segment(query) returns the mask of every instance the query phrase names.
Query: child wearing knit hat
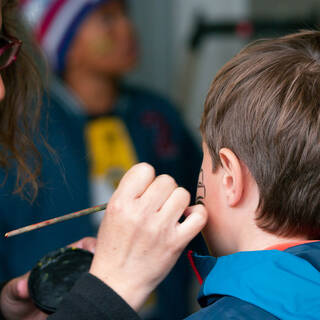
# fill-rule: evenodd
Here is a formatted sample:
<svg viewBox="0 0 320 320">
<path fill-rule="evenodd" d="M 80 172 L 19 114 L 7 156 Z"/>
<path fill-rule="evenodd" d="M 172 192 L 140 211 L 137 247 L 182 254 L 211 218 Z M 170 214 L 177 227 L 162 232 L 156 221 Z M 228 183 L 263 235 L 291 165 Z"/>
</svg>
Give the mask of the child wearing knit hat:
<svg viewBox="0 0 320 320">
<path fill-rule="evenodd" d="M 51 67 L 53 71 L 59 74 L 62 73 L 66 65 L 66 59 L 67 53 L 79 29 L 84 21 L 90 14 L 93 11 L 104 4 L 107 4 L 111 0 L 86 0 L 68 1 L 62 0 L 58 1 L 38 0 L 22 0 L 21 3 L 22 10 L 28 21 L 32 26 L 35 38 L 46 54 Z"/>
</svg>

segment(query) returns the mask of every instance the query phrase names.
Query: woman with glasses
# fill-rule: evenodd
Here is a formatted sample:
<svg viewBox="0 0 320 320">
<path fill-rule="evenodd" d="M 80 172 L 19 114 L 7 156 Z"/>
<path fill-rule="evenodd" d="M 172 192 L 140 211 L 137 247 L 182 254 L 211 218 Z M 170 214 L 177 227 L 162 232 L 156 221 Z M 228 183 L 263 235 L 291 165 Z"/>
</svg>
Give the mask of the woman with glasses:
<svg viewBox="0 0 320 320">
<path fill-rule="evenodd" d="M 142 163 L 135 166 L 127 172 L 111 199 L 100 228 L 96 247 L 93 239 L 85 239 L 76 244 L 85 249 L 95 248 L 95 253 L 89 273 L 84 274 L 65 298 L 57 312 L 47 318 L 55 319 L 139 319 L 135 311 L 139 310 L 149 294 L 164 278 L 175 263 L 188 242 L 198 233 L 205 222 L 203 209 L 197 207 L 198 214 L 189 208 L 185 222 L 179 223 L 185 207 L 189 202 L 189 193 L 184 189 L 178 188 L 174 180 L 168 176 L 155 177 L 155 170 L 149 165 Z M 31 196 L 35 196 L 38 189 L 37 179 L 39 172 L 39 162 L 33 139 L 37 134 L 37 121 L 39 110 L 40 81 L 35 67 L 27 52 L 27 44 L 17 39 L 24 37 L 15 12 L 15 0 L 1 0 L 0 71 L 0 164 L 5 171 L 16 168 L 16 192 L 23 192 L 30 183 L 33 191 Z M 28 290 L 28 274 L 3 284 L 0 297 L 0 318 L 5 319 L 45 320 L 48 316 L 37 309 L 31 300 Z M 159 207 L 155 215 L 152 211 L 155 203 Z M 19 253 L 11 252 L 12 256 Z M 11 208 L 1 208 L 7 210 Z"/>
</svg>

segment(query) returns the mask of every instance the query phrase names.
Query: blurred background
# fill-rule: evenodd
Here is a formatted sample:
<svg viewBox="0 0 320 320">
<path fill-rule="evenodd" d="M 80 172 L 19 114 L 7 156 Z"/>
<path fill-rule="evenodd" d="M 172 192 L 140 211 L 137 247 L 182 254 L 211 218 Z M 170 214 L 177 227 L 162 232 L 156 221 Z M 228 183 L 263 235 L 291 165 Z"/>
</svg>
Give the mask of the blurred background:
<svg viewBox="0 0 320 320">
<path fill-rule="evenodd" d="M 171 98 L 181 110 L 188 124 L 198 138 L 198 130 L 203 103 L 210 83 L 219 68 L 234 55 L 247 43 L 257 38 L 277 36 L 303 29 L 317 28 L 319 26 L 320 4 L 319 0 L 188 0 L 132 0 L 128 2 L 131 8 L 131 15 L 139 32 L 142 57 L 138 68 L 129 76 L 129 80 L 155 90 Z"/>
</svg>

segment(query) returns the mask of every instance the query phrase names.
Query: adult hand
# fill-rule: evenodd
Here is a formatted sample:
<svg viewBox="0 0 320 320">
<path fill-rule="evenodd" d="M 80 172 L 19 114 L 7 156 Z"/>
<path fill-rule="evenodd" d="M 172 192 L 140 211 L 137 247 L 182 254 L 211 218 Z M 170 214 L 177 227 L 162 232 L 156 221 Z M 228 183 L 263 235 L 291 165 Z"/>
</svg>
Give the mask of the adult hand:
<svg viewBox="0 0 320 320">
<path fill-rule="evenodd" d="M 205 208 L 201 205 L 189 207 L 190 195 L 185 189 L 177 186 L 173 178 L 167 175 L 161 175 L 156 178 L 154 168 L 144 162 L 133 167 L 126 173 L 109 202 L 107 209 L 99 230 L 95 255 L 90 269 L 91 273 L 103 281 L 121 296 L 133 309 L 138 310 L 152 290 L 164 279 L 176 262 L 181 253 L 191 239 L 199 233 L 206 223 L 207 215 Z M 186 220 L 180 224 L 179 220 L 186 211 Z"/>
<path fill-rule="evenodd" d="M 48 315 L 40 311 L 33 303 L 30 297 L 28 289 L 28 284 L 29 272 L 24 275 L 20 277 L 14 279 L 7 283 L 1 292 L 0 301 L 0 308 L 3 315 L 7 320 L 41 320 L 46 319 Z M 80 248 L 94 252 L 95 248 L 96 240 L 95 238 L 86 237 L 81 240 L 70 245 L 76 247 Z"/>
</svg>

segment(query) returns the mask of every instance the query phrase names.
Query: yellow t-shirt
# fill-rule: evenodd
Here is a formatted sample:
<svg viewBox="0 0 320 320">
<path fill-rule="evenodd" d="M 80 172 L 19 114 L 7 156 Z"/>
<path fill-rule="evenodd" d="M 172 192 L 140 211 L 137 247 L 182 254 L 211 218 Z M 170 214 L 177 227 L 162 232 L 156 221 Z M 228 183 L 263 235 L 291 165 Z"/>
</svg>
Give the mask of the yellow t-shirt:
<svg viewBox="0 0 320 320">
<path fill-rule="evenodd" d="M 90 168 L 91 190 L 91 197 L 92 205 L 97 205 L 108 201 L 126 171 L 137 162 L 137 156 L 131 139 L 126 127 L 121 119 L 114 116 L 107 116 L 89 121 L 85 131 Z M 100 222 L 100 216 L 96 214 L 93 217 L 97 224 Z"/>
</svg>

